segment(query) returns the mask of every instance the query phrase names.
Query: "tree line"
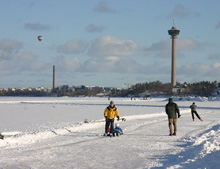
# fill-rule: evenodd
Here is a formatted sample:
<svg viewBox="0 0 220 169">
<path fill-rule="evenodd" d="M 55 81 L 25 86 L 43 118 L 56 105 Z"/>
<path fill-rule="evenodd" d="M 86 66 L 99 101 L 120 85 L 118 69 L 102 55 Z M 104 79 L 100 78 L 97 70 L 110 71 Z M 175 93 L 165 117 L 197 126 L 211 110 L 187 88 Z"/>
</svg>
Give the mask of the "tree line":
<svg viewBox="0 0 220 169">
<path fill-rule="evenodd" d="M 188 82 L 181 83 L 177 82 L 176 88 L 178 92 L 177 91 L 176 95 L 185 95 L 204 96 L 208 97 L 210 96 L 220 87 L 220 83 L 216 81 L 211 82 L 209 81 L 200 81 L 202 82 L 186 83 Z M 164 83 L 159 81 L 155 81 L 153 82 L 137 83 L 127 90 L 124 94 L 127 95 L 140 95 L 140 93 L 153 94 L 171 95 L 172 94 L 171 87 L 171 83 Z"/>
<path fill-rule="evenodd" d="M 87 89 L 83 86 L 78 90 L 71 90 L 74 88 L 67 85 L 64 85 L 60 86 L 49 92 L 47 91 L 21 91 L 21 90 L 13 92 L 11 91 L 5 92 L 7 91 L 0 91 L 0 96 L 70 96 L 74 97 L 81 96 L 96 96 L 103 97 L 107 96 L 114 97 L 147 97 L 157 95 L 174 95 L 171 91 L 171 83 L 164 83 L 160 81 L 152 81 L 154 82 L 137 83 L 126 89 L 110 88 L 107 90 L 103 88 Z M 176 88 L 178 92 L 174 94 L 176 95 L 183 96 L 189 95 L 194 96 L 204 96 L 208 97 L 213 95 L 214 91 L 217 95 L 219 95 L 220 89 L 220 83 L 216 81 L 211 82 L 209 81 L 200 81 L 202 82 L 186 83 L 188 82 L 181 83 L 177 82 Z"/>
</svg>

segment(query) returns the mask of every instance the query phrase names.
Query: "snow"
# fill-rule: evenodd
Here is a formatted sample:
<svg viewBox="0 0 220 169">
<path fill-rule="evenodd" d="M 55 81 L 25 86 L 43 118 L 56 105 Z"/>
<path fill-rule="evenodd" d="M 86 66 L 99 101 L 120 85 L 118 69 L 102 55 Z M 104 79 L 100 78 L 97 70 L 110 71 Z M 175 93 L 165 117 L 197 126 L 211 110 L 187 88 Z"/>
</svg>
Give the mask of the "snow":
<svg viewBox="0 0 220 169">
<path fill-rule="evenodd" d="M 0 125 L 0 131 L 5 136 L 5 140 L 0 140 L 0 168 L 8 169 L 23 168 L 40 169 L 57 168 L 117 168 L 121 169 L 138 168 L 165 168 L 169 169 L 180 168 L 220 168 L 220 126 L 219 120 L 220 116 L 219 98 L 197 98 L 193 97 L 183 98 L 174 98 L 175 102 L 179 105 L 182 117 L 178 119 L 177 126 L 178 127 L 177 136 L 168 136 L 169 132 L 167 116 L 164 111 L 167 102 L 167 98 L 152 98 L 148 100 L 139 99 L 133 100 L 129 98 L 112 98 L 120 112 L 120 117 L 126 118 L 126 121 L 118 121 L 125 135 L 113 138 L 103 137 L 105 123 L 103 115 L 105 107 L 109 104 L 108 98 L 96 98 L 40 97 L 0 97 L 0 108 L 1 112 Z M 203 121 L 196 119 L 193 123 L 189 106 L 195 101 L 198 107 L 198 112 Z M 88 119 L 89 123 L 84 123 L 84 119 Z"/>
</svg>

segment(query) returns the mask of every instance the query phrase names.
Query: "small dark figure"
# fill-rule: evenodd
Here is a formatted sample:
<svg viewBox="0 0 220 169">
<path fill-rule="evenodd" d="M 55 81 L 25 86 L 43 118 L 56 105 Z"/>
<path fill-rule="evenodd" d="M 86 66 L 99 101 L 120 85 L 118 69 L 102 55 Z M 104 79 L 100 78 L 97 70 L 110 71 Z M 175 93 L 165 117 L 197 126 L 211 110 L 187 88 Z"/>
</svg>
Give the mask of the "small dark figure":
<svg viewBox="0 0 220 169">
<path fill-rule="evenodd" d="M 176 135 L 177 129 L 177 115 L 175 114 L 178 114 L 178 118 L 180 118 L 181 115 L 180 114 L 178 106 L 176 103 L 174 103 L 172 98 L 169 98 L 169 101 L 165 108 L 166 113 L 168 116 L 169 127 L 170 133 L 169 135 L 172 136 L 172 135 Z M 172 128 L 172 127 L 172 123 L 174 127 L 174 134 Z"/>
<path fill-rule="evenodd" d="M 4 139 L 4 137 L 0 132 L 0 139 Z"/>
<path fill-rule="evenodd" d="M 194 122 L 194 113 L 196 115 L 198 119 L 202 121 L 202 120 L 196 110 L 197 106 L 196 107 L 195 102 L 192 102 L 194 103 L 190 106 L 191 110 L 192 118 Z"/>
<path fill-rule="evenodd" d="M 117 136 L 123 135 L 123 131 L 120 127 L 119 123 L 116 123 L 115 126 L 114 130 L 114 134 Z"/>
</svg>

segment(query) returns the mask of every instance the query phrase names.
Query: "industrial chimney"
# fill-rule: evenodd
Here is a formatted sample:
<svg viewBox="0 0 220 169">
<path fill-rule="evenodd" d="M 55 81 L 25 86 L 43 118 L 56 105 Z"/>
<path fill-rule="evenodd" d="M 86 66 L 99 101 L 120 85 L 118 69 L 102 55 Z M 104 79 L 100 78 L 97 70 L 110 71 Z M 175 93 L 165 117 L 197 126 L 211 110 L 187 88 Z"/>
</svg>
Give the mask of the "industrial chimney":
<svg viewBox="0 0 220 169">
<path fill-rule="evenodd" d="M 53 90 L 55 90 L 55 65 L 53 65 Z"/>
</svg>

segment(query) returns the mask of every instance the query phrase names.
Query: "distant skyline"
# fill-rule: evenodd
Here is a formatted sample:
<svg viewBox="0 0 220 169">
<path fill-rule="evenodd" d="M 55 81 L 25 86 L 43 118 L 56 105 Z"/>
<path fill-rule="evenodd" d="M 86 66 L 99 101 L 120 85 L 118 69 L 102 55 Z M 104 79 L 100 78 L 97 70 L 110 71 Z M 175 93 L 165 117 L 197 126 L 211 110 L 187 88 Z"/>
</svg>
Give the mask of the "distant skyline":
<svg viewBox="0 0 220 169">
<path fill-rule="evenodd" d="M 211 2 L 204 0 L 196 1 L 184 0 L 186 1 L 168 0 L 164 1 L 160 0 L 149 1 L 143 0 L 136 1 L 130 0 L 118 0 L 104 1 L 94 0 L 90 1 L 86 0 L 64 0 L 66 1 L 55 0 L 51 1 L 47 0 L 9 0 L 5 1 L 0 1 L 0 25 L 1 29 L 0 38 L 0 88 L 17 87 L 39 87 L 52 88 L 53 72 L 53 65 L 56 65 L 56 87 L 62 85 L 76 86 L 81 85 L 96 86 L 119 87 L 125 87 L 123 83 L 130 83 L 147 82 L 159 80 L 163 82 L 171 82 L 171 41 L 168 31 L 173 25 L 173 20 L 175 17 L 175 26 L 181 31 L 177 38 L 177 52 L 176 56 L 177 72 L 177 81 L 190 83 L 204 80 L 213 81 L 215 80 L 220 81 L 220 40 L 220 9 L 219 11 L 220 1 L 214 0 Z M 40 43 L 37 39 L 38 35 L 45 37 Z"/>
</svg>

